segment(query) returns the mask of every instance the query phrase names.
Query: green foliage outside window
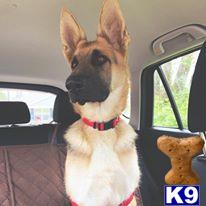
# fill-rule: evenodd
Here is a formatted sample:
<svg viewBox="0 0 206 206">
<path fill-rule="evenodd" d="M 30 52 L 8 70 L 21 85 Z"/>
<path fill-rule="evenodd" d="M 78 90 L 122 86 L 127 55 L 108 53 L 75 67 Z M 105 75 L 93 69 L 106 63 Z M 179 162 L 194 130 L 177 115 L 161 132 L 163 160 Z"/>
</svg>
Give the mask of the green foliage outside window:
<svg viewBox="0 0 206 206">
<path fill-rule="evenodd" d="M 199 53 L 199 50 L 190 54 L 183 56 L 161 65 L 162 70 L 167 80 L 173 95 L 181 117 L 184 128 L 188 127 L 187 121 L 188 105 L 189 94 L 191 85 L 192 78 Z M 153 125 L 156 126 L 170 127 L 177 128 L 177 123 L 173 112 L 168 98 L 164 88 L 157 72 L 155 72 L 154 77 L 154 110 Z"/>
</svg>

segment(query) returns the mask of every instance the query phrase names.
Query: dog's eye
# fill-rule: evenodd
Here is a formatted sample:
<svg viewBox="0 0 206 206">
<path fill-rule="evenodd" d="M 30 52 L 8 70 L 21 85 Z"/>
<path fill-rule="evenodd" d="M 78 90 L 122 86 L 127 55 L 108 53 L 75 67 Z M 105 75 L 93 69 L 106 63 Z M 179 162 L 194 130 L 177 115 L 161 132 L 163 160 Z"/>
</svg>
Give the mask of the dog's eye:
<svg viewBox="0 0 206 206">
<path fill-rule="evenodd" d="M 74 69 L 77 67 L 79 63 L 76 57 L 74 57 L 71 63 L 71 68 Z"/>
<path fill-rule="evenodd" d="M 99 55 L 101 56 L 98 56 L 96 60 L 98 65 L 102 65 L 107 62 L 107 58 L 103 55 Z"/>
<path fill-rule="evenodd" d="M 95 66 L 102 66 L 104 64 L 108 61 L 110 60 L 98 50 L 94 50 L 92 54 L 92 64 Z"/>
</svg>

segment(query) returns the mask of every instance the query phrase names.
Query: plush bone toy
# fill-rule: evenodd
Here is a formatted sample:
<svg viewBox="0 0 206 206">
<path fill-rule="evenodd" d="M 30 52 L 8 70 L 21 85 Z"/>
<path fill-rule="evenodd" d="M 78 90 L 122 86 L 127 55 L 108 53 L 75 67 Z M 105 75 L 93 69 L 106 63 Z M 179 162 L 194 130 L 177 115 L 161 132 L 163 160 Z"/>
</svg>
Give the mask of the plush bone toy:
<svg viewBox="0 0 206 206">
<path fill-rule="evenodd" d="M 170 158 L 172 167 L 168 173 L 166 174 L 165 179 L 166 184 L 187 184 L 191 185 L 198 184 L 199 182 L 199 178 L 197 174 L 192 170 L 191 161 L 192 163 L 192 157 L 198 154 L 202 149 L 204 145 L 204 141 L 201 137 L 197 136 L 185 138 L 176 138 L 167 136 L 163 136 L 158 138 L 157 143 L 158 148 L 165 154 Z"/>
</svg>

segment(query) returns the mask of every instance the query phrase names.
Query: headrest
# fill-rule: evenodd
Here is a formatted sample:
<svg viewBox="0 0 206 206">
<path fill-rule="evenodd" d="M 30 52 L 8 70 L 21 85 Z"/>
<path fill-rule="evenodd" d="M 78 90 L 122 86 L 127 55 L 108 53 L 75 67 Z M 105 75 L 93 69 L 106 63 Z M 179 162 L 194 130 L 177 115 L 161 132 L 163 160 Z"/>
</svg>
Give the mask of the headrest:
<svg viewBox="0 0 206 206">
<path fill-rule="evenodd" d="M 188 114 L 188 127 L 190 131 L 195 132 L 201 132 L 206 131 L 206 42 L 205 42 L 200 52 L 197 62 L 195 70 L 193 77 L 192 82 L 189 99 Z"/>
<path fill-rule="evenodd" d="M 62 92 L 57 95 L 54 105 L 53 116 L 53 118 L 55 122 L 67 125 L 73 124 L 72 123 L 79 119 L 79 115 L 76 113 L 74 111 L 73 107 L 71 103 L 67 92 Z"/>
<path fill-rule="evenodd" d="M 10 102 L 0 101 L 0 125 L 18 124 L 24 123 L 28 123 L 30 120 L 30 114 L 28 106 L 23 102 Z"/>
</svg>

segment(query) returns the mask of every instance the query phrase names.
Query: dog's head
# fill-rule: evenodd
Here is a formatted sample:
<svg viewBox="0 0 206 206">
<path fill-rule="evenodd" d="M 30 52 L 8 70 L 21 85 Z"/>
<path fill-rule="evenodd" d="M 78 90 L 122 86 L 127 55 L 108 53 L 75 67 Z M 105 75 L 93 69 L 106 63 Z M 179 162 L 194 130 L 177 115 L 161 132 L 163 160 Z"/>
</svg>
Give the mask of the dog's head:
<svg viewBox="0 0 206 206">
<path fill-rule="evenodd" d="M 68 90 L 71 101 L 80 105 L 91 102 L 104 102 L 114 90 L 123 85 L 128 84 L 129 75 L 127 63 L 127 49 L 129 41 L 129 36 L 127 32 L 124 19 L 119 6 L 118 0 L 104 0 L 100 16 L 99 26 L 96 41 L 88 42 L 84 31 L 77 22 L 72 14 L 66 9 L 62 10 L 60 27 L 60 31 L 64 54 L 71 66 L 72 72 L 65 83 Z"/>
</svg>

